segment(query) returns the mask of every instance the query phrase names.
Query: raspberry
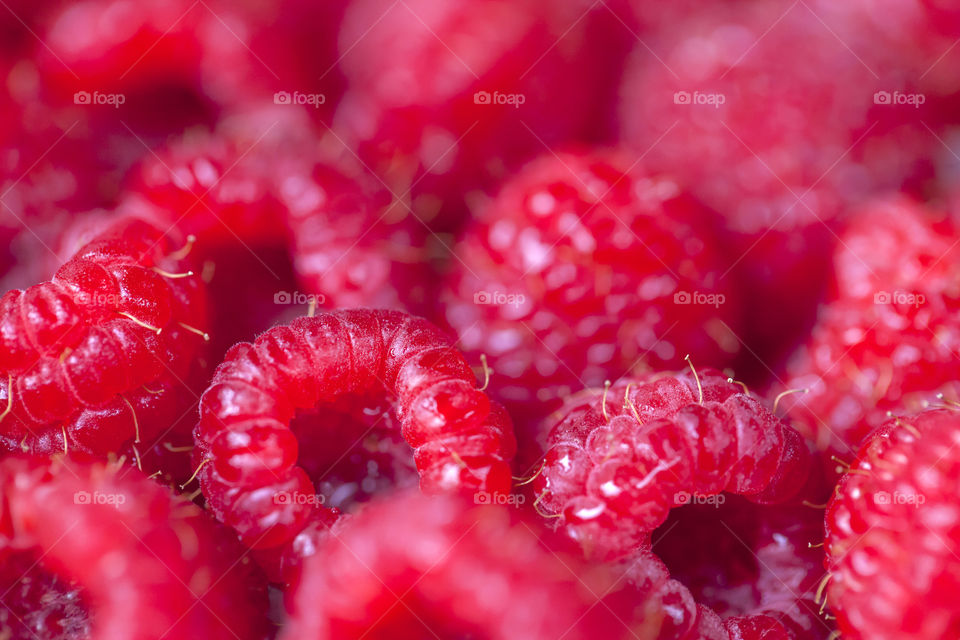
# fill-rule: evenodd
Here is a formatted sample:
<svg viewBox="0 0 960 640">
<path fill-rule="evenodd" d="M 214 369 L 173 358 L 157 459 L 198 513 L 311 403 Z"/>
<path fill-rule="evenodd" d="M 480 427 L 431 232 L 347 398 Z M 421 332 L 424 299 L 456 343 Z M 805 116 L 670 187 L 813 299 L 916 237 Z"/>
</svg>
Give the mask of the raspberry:
<svg viewBox="0 0 960 640">
<path fill-rule="evenodd" d="M 287 208 L 287 220 L 292 246 L 292 255 L 299 280 L 308 291 L 319 295 L 322 303 L 333 308 L 359 307 L 394 308 L 416 312 L 427 310 L 428 291 L 427 254 L 424 227 L 398 206 L 391 206 L 385 194 L 367 185 L 369 177 L 349 175 L 345 169 L 328 162 L 322 162 L 288 170 L 279 180 L 280 195 Z"/>
<path fill-rule="evenodd" d="M 68 4 L 49 20 L 36 56 L 39 73 L 48 102 L 76 104 L 87 111 L 102 132 L 135 145 L 141 144 L 119 121 L 129 122 L 137 137 L 146 136 L 160 142 L 169 134 L 181 131 L 188 126 L 210 122 L 217 114 L 220 105 L 232 100 L 242 90 L 251 91 L 249 79 L 260 66 L 252 60 L 237 33 L 239 26 L 221 19 L 206 6 L 179 0 L 169 2 L 155 0 L 133 3 L 126 0 L 86 0 Z"/>
<path fill-rule="evenodd" d="M 700 377 L 689 373 L 620 381 L 608 390 L 591 392 L 600 400 L 563 415 L 550 432 L 545 460 L 535 482 L 536 502 L 548 515 L 558 518 L 561 527 L 591 555 L 606 559 L 623 556 L 644 543 L 650 532 L 663 523 L 671 509 L 695 497 L 712 496 L 725 492 L 741 495 L 758 504 L 780 503 L 791 499 L 801 490 L 810 472 L 811 457 L 801 436 L 716 371 L 706 370 Z"/>
<path fill-rule="evenodd" d="M 140 474 L 101 463 L 51 462 L 35 459 L 13 458 L 0 462 L 0 478 L 4 499 L 2 545 L 6 551 L 36 553 L 45 571 L 81 588 L 83 606 L 88 607 L 93 639 L 122 637 L 136 639 L 211 637 L 215 638 L 260 638 L 267 632 L 266 595 L 263 583 L 249 562 L 242 562 L 239 547 L 196 506 L 170 495 L 168 491 Z M 63 622 L 77 620 L 79 613 L 72 613 Z"/>
<path fill-rule="evenodd" d="M 518 163 L 523 162 L 548 146 L 582 135 L 591 125 L 590 110 L 594 81 L 606 68 L 600 59 L 592 66 L 587 47 L 580 47 L 588 17 L 584 7 L 560 6 L 539 0 L 504 1 L 500 0 L 453 4 L 434 0 L 410 0 L 399 6 L 386 0 L 359 0 L 349 4 L 340 34 L 341 65 L 349 87 L 333 119 L 337 132 L 389 185 L 396 194 L 413 196 L 415 210 L 437 228 L 450 229 L 461 220 L 463 196 L 472 190 L 492 185 Z M 443 217 L 434 219 L 440 209 Z"/>
<path fill-rule="evenodd" d="M 777 2 L 704 4 L 699 10 L 673 16 L 636 50 L 624 76 L 621 107 L 622 139 L 644 155 L 644 160 L 683 181 L 682 187 L 719 213 L 729 231 L 731 277 L 739 279 L 746 298 L 757 302 L 746 317 L 750 345 L 760 363 L 778 363 L 815 322 L 815 310 L 830 272 L 827 257 L 844 206 L 862 201 L 878 190 L 898 188 L 918 173 L 939 142 L 917 121 L 916 109 L 874 104 L 873 92 L 909 91 L 904 72 L 877 45 L 856 31 L 870 32 L 870 23 L 876 19 L 876 7 L 850 26 L 850 38 L 837 37 L 840 20 L 831 19 L 832 6 L 786 5 Z M 660 63 L 651 63 L 648 46 L 659 53 Z"/>
<path fill-rule="evenodd" d="M 278 547 L 288 542 L 321 513 L 312 483 L 298 461 L 298 442 L 288 426 L 297 411 L 325 405 L 345 396 L 376 392 L 394 394 L 404 440 L 413 448 L 423 490 L 431 492 L 449 491 L 507 493 L 511 482 L 508 462 L 516 450 L 509 416 L 476 388 L 473 372 L 445 335 L 424 320 L 396 311 L 350 310 L 294 320 L 290 325 L 274 327 L 251 343 L 241 343 L 230 350 L 203 396 L 195 438 L 203 464 L 200 473 L 201 485 L 211 510 L 239 533 L 246 544 L 253 548 Z"/>
<path fill-rule="evenodd" d="M 822 511 L 806 507 L 757 505 L 737 496 L 724 496 L 708 504 L 689 504 L 673 510 L 665 523 L 652 535 L 655 545 L 653 549 L 669 569 L 671 576 L 690 588 L 694 599 L 719 614 L 733 638 L 763 638 L 762 632 L 772 633 L 775 628 L 781 638 L 817 638 L 829 635 L 830 627 L 818 613 L 819 605 L 814 601 L 818 583 L 823 575 L 823 551 L 819 547 L 823 537 Z"/>
<path fill-rule="evenodd" d="M 670 366 L 689 352 L 698 360 L 722 366 L 740 346 L 733 332 L 740 319 L 734 293 L 722 279 L 719 256 L 709 241 L 708 215 L 680 192 L 672 180 L 635 171 L 618 153 L 596 153 L 547 156 L 533 163 L 506 186 L 457 245 L 458 260 L 441 296 L 446 321 L 456 330 L 466 351 L 475 357 L 486 353 L 495 373 L 491 381 L 493 392 L 517 415 L 545 415 L 577 389 L 597 385 L 647 363 L 654 367 Z"/>
<path fill-rule="evenodd" d="M 960 628 L 960 610 L 953 595 L 958 587 L 958 539 L 955 514 L 960 462 L 955 446 L 959 422 L 956 411 L 939 409 L 887 421 L 864 442 L 849 473 L 843 476 L 826 512 L 826 541 L 827 563 L 831 575 L 826 594 L 844 638 L 878 640 L 916 638 L 942 638 L 954 636 Z"/>
<path fill-rule="evenodd" d="M 619 574 L 600 567 L 583 567 L 575 556 L 543 546 L 550 543 L 533 527 L 503 508 L 467 506 L 455 497 L 429 497 L 402 494 L 377 502 L 342 522 L 342 527 L 322 545 L 317 554 L 307 559 L 300 580 L 288 601 L 290 621 L 280 638 L 436 637 L 533 638 L 690 638 L 694 635 L 668 635 L 668 617 L 678 615 L 671 596 L 676 583 L 667 579 L 651 580 L 637 588 L 628 588 Z M 696 624 L 695 613 L 690 612 L 690 626 Z"/>
<path fill-rule="evenodd" d="M 887 411 L 900 408 L 917 412 L 941 390 L 956 395 L 955 353 L 960 345 L 960 326 L 956 321 L 960 292 L 955 275 L 960 263 L 960 248 L 955 246 L 956 230 L 950 222 L 905 200 L 877 202 L 853 217 L 834 256 L 834 291 L 809 340 L 802 346 L 788 366 L 788 388 L 809 388 L 809 394 L 795 394 L 784 399 L 791 416 L 812 433 L 820 450 L 848 458 L 865 435 L 886 419 Z"/>
<path fill-rule="evenodd" d="M 0 390 L 0 446 L 7 451 L 30 451 L 36 453 L 81 452 L 101 457 L 160 435 L 185 408 L 174 400 L 195 359 L 202 354 L 204 317 L 204 292 L 197 278 L 188 276 L 187 265 L 174 254 L 169 240 L 158 230 L 141 221 L 121 220 L 82 248 L 59 269 L 51 281 L 5 294 L 0 300 L 0 374 L 3 380 Z"/>
</svg>

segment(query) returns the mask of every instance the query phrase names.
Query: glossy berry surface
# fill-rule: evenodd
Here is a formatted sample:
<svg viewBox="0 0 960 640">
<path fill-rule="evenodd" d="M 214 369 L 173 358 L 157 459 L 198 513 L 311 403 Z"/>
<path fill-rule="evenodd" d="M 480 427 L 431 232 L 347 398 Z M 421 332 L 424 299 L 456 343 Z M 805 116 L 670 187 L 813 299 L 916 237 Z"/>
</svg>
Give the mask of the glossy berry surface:
<svg viewBox="0 0 960 640">
<path fill-rule="evenodd" d="M 82 605 L 88 612 L 91 635 L 66 637 L 153 639 L 190 638 L 199 633 L 212 638 L 260 638 L 266 630 L 266 593 L 258 573 L 240 557 L 239 545 L 195 505 L 170 495 L 169 491 L 137 472 L 113 465 L 80 463 L 69 460 L 51 462 L 40 459 L 12 458 L 0 463 L 0 479 L 4 498 L 3 547 L 6 552 L 35 551 L 44 569 L 81 589 Z M 66 608 L 61 626 L 68 625 L 79 616 Z"/>
<path fill-rule="evenodd" d="M 920 411 L 941 392 L 955 399 L 955 355 L 960 339 L 960 283 L 956 275 L 960 257 L 954 224 L 947 217 L 904 200 L 874 202 L 851 220 L 834 255 L 834 293 L 822 310 L 809 340 L 797 351 L 787 369 L 786 387 L 796 389 L 808 388 L 811 392 L 784 397 L 784 406 L 790 407 L 790 415 L 804 425 L 820 448 L 848 461 L 864 437 L 884 420 L 889 410 Z"/>
<path fill-rule="evenodd" d="M 517 447 L 508 414 L 476 387 L 475 377 L 467 362 L 440 330 L 422 319 L 399 312 L 360 309 L 302 318 L 264 333 L 253 343 L 242 343 L 229 351 L 202 399 L 195 436 L 202 459 L 201 484 L 210 509 L 251 547 L 272 548 L 288 542 L 322 511 L 315 498 L 315 488 L 298 461 L 299 444 L 289 425 L 297 410 L 311 409 L 347 396 L 379 391 L 395 396 L 402 437 L 413 450 L 423 491 L 501 495 L 509 491 L 511 479 L 508 463 Z"/>
<path fill-rule="evenodd" d="M 0 300 L 0 370 L 6 380 L 0 393 L 4 407 L 0 429 L 4 450 L 49 454 L 67 451 L 82 452 L 103 457 L 129 443 L 153 438 L 170 428 L 163 419 L 187 408 L 176 403 L 176 392 L 203 348 L 204 290 L 187 265 L 175 258 L 172 243 L 158 230 L 140 221 L 122 220 L 85 245 L 58 270 L 51 281 L 5 294 Z"/>
<path fill-rule="evenodd" d="M 953 408 L 939 409 L 892 419 L 880 427 L 864 442 L 849 473 L 842 478 L 827 511 L 826 566 L 831 575 L 827 588 L 828 601 L 844 637 L 887 639 L 950 637 L 960 626 L 960 613 L 951 594 L 958 580 L 956 495 L 958 471 L 956 448 L 958 418 Z"/>
<path fill-rule="evenodd" d="M 445 321 L 456 330 L 468 354 L 485 354 L 494 373 L 491 382 L 492 393 L 521 415 L 541 416 L 556 408 L 564 397 L 630 371 L 681 365 L 686 354 L 705 365 L 721 366 L 729 362 L 740 346 L 734 327 L 738 327 L 739 311 L 731 281 L 724 280 L 718 249 L 711 242 L 707 211 L 685 196 L 672 179 L 645 173 L 624 155 L 599 153 L 543 156 L 509 181 L 462 237 L 441 297 Z"/>
<path fill-rule="evenodd" d="M 413 494 L 396 494 L 349 518 L 304 565 L 302 577 L 287 602 L 291 622 L 280 638 L 373 638 L 477 635 L 487 638 L 582 638 L 679 637 L 669 635 L 670 623 L 663 620 L 659 604 L 672 603 L 676 582 L 663 577 L 629 584 L 620 573 L 583 565 L 561 548 L 551 548 L 550 537 L 503 506 L 476 506 L 451 496 L 430 498 Z"/>
<path fill-rule="evenodd" d="M 621 381 L 607 390 L 592 391 L 592 402 L 573 401 L 567 412 L 560 411 L 548 438 L 548 447 L 542 469 L 534 483 L 537 502 L 591 557 L 614 558 L 626 555 L 646 542 L 650 532 L 664 522 L 671 508 L 726 492 L 745 496 L 760 504 L 784 502 L 797 495 L 810 473 L 811 457 L 803 438 L 740 388 L 709 369 L 697 377 L 690 373 Z"/>
</svg>

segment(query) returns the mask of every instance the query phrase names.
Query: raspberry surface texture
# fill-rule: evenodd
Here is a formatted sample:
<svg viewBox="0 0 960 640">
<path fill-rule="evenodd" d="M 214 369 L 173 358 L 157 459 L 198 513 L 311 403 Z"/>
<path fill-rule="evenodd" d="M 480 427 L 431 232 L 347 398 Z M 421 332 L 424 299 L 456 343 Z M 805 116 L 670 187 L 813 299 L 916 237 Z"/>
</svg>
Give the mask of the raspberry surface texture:
<svg viewBox="0 0 960 640">
<path fill-rule="evenodd" d="M 957 453 L 958 414 L 953 407 L 891 419 L 876 430 L 863 444 L 849 473 L 842 477 L 826 514 L 826 553 L 830 578 L 827 588 L 828 601 L 844 637 L 869 639 L 944 638 L 954 636 L 960 628 L 960 612 L 953 596 L 960 572 L 957 556 L 958 545 L 956 499 L 960 474 L 960 457 Z"/>
<path fill-rule="evenodd" d="M 459 256 L 441 294 L 445 321 L 456 330 L 467 353 L 485 354 L 494 372 L 491 391 L 517 415 L 542 416 L 558 407 L 564 397 L 635 369 L 681 367 L 684 356 L 691 353 L 695 361 L 718 367 L 729 363 L 740 347 L 737 336 L 740 313 L 731 280 L 724 280 L 718 248 L 711 244 L 709 213 L 681 192 L 673 179 L 645 173 L 623 154 L 596 153 L 541 157 L 514 177 L 466 231 L 456 248 Z"/>
<path fill-rule="evenodd" d="M 822 309 L 810 339 L 796 353 L 787 368 L 786 388 L 810 390 L 808 394 L 793 394 L 782 399 L 791 416 L 805 427 L 820 449 L 849 461 L 864 437 L 885 420 L 889 411 L 920 411 L 940 393 L 957 400 L 955 355 L 960 344 L 960 280 L 956 277 L 960 258 L 956 226 L 948 217 L 904 200 L 874 202 L 850 221 L 834 257 L 833 297 Z"/>
<path fill-rule="evenodd" d="M 141 221 L 124 220 L 113 225 L 81 249 L 58 270 L 51 281 L 5 294 L 0 300 L 0 370 L 3 378 L 0 403 L 5 408 L 0 419 L 0 445 L 8 452 L 24 451 L 42 454 L 81 452 L 102 457 L 118 452 L 129 443 L 149 442 L 165 433 L 172 421 L 190 405 L 181 405 L 179 388 L 204 348 L 205 303 L 203 287 L 184 262 L 176 258 L 177 248 L 158 230 Z"/>
<path fill-rule="evenodd" d="M 0 462 L 0 478 L 4 499 L 2 541 L 5 552 L 35 551 L 43 568 L 70 584 L 78 586 L 89 617 L 90 635 L 71 637 L 148 639 L 208 637 L 261 639 L 266 632 L 266 594 L 263 580 L 249 559 L 244 560 L 240 546 L 204 512 L 134 470 L 109 464 L 13 458 Z M 75 612 L 63 618 L 65 624 L 78 617 Z"/>
<path fill-rule="evenodd" d="M 691 372 L 645 379 L 623 380 L 606 390 L 593 391 L 594 401 L 584 406 L 581 399 L 572 400 L 568 413 L 560 412 L 548 439 L 549 448 L 533 485 L 537 504 L 544 514 L 558 518 L 558 525 L 591 556 L 614 559 L 631 553 L 646 541 L 650 532 L 664 522 L 672 508 L 700 498 L 725 492 L 741 495 L 761 505 L 791 500 L 802 488 L 810 472 L 812 457 L 803 438 L 735 384 L 711 369 L 698 376 Z"/>
<path fill-rule="evenodd" d="M 509 416 L 476 387 L 476 378 L 464 358 L 440 330 L 422 319 L 396 311 L 360 310 L 341 311 L 300 319 L 262 334 L 254 343 L 241 343 L 230 350 L 200 402 L 200 419 L 195 432 L 201 466 L 201 484 L 210 509 L 251 547 L 268 548 L 286 544 L 323 510 L 315 499 L 316 490 L 298 461 L 299 446 L 290 424 L 297 411 L 322 407 L 346 396 L 368 394 L 374 391 L 394 395 L 403 438 L 413 451 L 423 491 L 506 494 L 512 484 L 509 463 L 516 447 Z"/>
</svg>

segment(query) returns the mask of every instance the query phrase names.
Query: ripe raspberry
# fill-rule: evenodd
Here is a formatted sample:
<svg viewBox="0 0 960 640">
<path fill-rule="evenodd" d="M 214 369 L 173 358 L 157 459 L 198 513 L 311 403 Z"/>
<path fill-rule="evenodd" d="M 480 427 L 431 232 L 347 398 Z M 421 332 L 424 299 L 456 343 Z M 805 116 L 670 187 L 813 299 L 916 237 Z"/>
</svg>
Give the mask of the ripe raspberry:
<svg viewBox="0 0 960 640">
<path fill-rule="evenodd" d="M 307 291 L 320 296 L 321 304 L 329 308 L 369 307 L 401 309 L 416 312 L 427 311 L 429 277 L 425 227 L 399 205 L 392 205 L 384 193 L 367 185 L 369 177 L 348 174 L 347 170 L 324 160 L 290 169 L 278 180 L 281 199 L 285 205 L 294 265 L 300 282 Z"/>
<path fill-rule="evenodd" d="M 417 214 L 432 220 L 442 206 L 443 217 L 432 223 L 445 230 L 456 226 L 464 214 L 458 206 L 469 191 L 493 185 L 513 167 L 554 144 L 582 136 L 591 127 L 591 99 L 603 93 L 593 87 L 605 60 L 591 60 L 589 43 L 583 41 L 590 6 L 571 2 L 561 6 L 540 0 L 487 0 L 471 3 L 448 3 L 435 0 L 410 0 L 399 6 L 386 0 L 359 0 L 349 4 L 340 34 L 341 65 L 349 86 L 333 120 L 339 135 L 400 195 L 412 195 Z"/>
<path fill-rule="evenodd" d="M 645 44 L 662 54 L 652 62 L 647 46 L 638 47 L 624 77 L 621 108 L 622 137 L 651 164 L 683 180 L 682 187 L 720 213 L 729 231 L 731 277 L 737 277 L 752 304 L 747 335 L 761 362 L 778 362 L 810 328 L 829 270 L 828 256 L 839 216 L 846 205 L 863 201 L 878 189 L 895 189 L 914 177 L 939 143 L 917 120 L 916 109 L 874 104 L 873 93 L 910 90 L 902 72 L 875 44 L 838 37 L 832 29 L 841 27 L 820 17 L 831 12 L 805 3 L 791 6 L 776 2 L 708 4 L 666 22 Z M 874 5 L 865 23 L 877 17 Z"/>
<path fill-rule="evenodd" d="M 53 16 L 39 36 L 43 42 L 36 55 L 38 69 L 47 102 L 76 104 L 96 121 L 96 127 L 135 144 L 140 144 L 120 122 L 124 121 L 139 136 L 160 142 L 169 134 L 179 132 L 189 126 L 213 121 L 221 104 L 231 102 L 242 90 L 253 91 L 250 80 L 262 66 L 253 61 L 238 34 L 243 32 L 242 26 L 220 18 L 207 5 L 181 1 L 147 0 L 135 3 L 124 0 L 88 0 L 67 4 L 57 15 Z"/>
<path fill-rule="evenodd" d="M 0 447 L 9 452 L 20 451 L 48 454 L 70 451 L 102 457 L 163 434 L 186 407 L 176 400 L 180 388 L 203 349 L 204 295 L 196 277 L 183 277 L 189 266 L 172 254 L 170 241 L 161 232 L 142 221 L 121 220 L 87 244 L 59 269 L 51 281 L 22 290 L 10 291 L 0 299 L 0 406 Z"/>
<path fill-rule="evenodd" d="M 92 639 L 121 638 L 138 639 L 211 637 L 260 639 L 267 632 L 266 595 L 262 580 L 249 562 L 243 562 L 238 545 L 200 509 L 181 499 L 174 499 L 168 491 L 135 471 L 121 472 L 117 466 L 12 458 L 0 463 L 0 484 L 5 502 L 1 544 L 6 551 L 35 553 L 44 569 L 81 589 L 82 603 L 88 608 Z"/>
<path fill-rule="evenodd" d="M 960 612 L 954 595 L 958 587 L 960 540 L 957 533 L 956 498 L 959 490 L 960 458 L 955 447 L 959 423 L 956 411 L 939 409 L 888 421 L 865 441 L 850 472 L 842 478 L 826 512 L 826 540 L 827 566 L 832 574 L 826 594 L 844 638 L 880 640 L 952 637 L 960 628 Z"/>
<path fill-rule="evenodd" d="M 807 507 L 757 505 L 737 496 L 724 496 L 703 504 L 689 504 L 673 510 L 667 520 L 651 537 L 656 542 L 653 550 L 665 563 L 672 577 L 690 588 L 694 599 L 719 614 L 732 638 L 822 638 L 830 633 L 831 627 L 820 614 L 815 598 L 817 586 L 823 576 L 823 511 Z"/>
<path fill-rule="evenodd" d="M 619 573 L 583 565 L 574 555 L 550 549 L 548 537 L 502 508 L 469 506 L 454 497 L 428 497 L 402 494 L 375 503 L 345 521 L 335 536 L 329 536 L 317 554 L 307 560 L 300 580 L 288 601 L 290 620 L 281 637 L 285 640 L 324 638 L 456 637 L 515 638 L 694 638 L 689 628 L 696 624 L 696 613 L 690 610 L 685 635 L 670 635 L 671 616 L 680 617 L 674 594 L 679 585 L 661 574 L 636 587 L 628 587 Z"/>
<path fill-rule="evenodd" d="M 200 402 L 200 420 L 195 432 L 198 457 L 202 460 L 201 485 L 212 513 L 235 529 L 247 545 L 254 548 L 281 547 L 323 512 L 316 500 L 314 485 L 298 462 L 298 443 L 289 426 L 297 411 L 325 405 L 345 396 L 385 393 L 395 396 L 403 437 L 412 448 L 423 490 L 430 492 L 507 493 L 511 484 L 508 462 L 516 450 L 510 421 L 505 411 L 475 387 L 475 375 L 444 334 L 424 320 L 396 311 L 350 310 L 297 319 L 288 326 L 273 327 L 252 343 L 241 343 L 229 351 Z"/>
<path fill-rule="evenodd" d="M 495 373 L 491 380 L 492 392 L 516 415 L 542 416 L 557 407 L 561 399 L 586 386 L 595 386 L 647 363 L 656 368 L 675 365 L 689 352 L 697 361 L 722 366 L 740 346 L 734 333 L 740 319 L 734 292 L 723 279 L 718 254 L 709 241 L 710 231 L 704 210 L 681 194 L 672 180 L 629 169 L 624 157 L 609 152 L 545 157 L 532 164 L 506 186 L 457 245 L 458 260 L 441 296 L 446 321 L 457 333 L 468 355 L 486 354 Z"/>
<path fill-rule="evenodd" d="M 955 274 L 960 266 L 960 249 L 955 245 L 956 231 L 950 222 L 907 201 L 893 200 L 872 204 L 852 219 L 834 256 L 834 291 L 809 341 L 797 352 L 787 368 L 789 388 L 810 388 L 809 394 L 795 394 L 783 399 L 792 416 L 808 429 L 820 449 L 848 459 L 864 436 L 886 419 L 887 411 L 899 408 L 917 412 L 940 391 L 957 394 L 955 354 L 960 346 L 960 325 L 957 321 L 960 287 Z"/>
<path fill-rule="evenodd" d="M 782 503 L 797 495 L 809 475 L 811 459 L 802 437 L 716 371 L 706 370 L 699 378 L 689 373 L 620 381 L 607 391 L 593 390 L 595 402 L 562 415 L 549 435 L 546 458 L 535 483 L 536 503 L 544 512 L 557 518 L 569 537 L 581 544 L 586 554 L 606 559 L 624 556 L 643 544 L 651 531 L 663 523 L 671 508 L 685 504 L 693 496 L 712 496 L 725 492 L 741 495 L 758 504 Z"/>
</svg>

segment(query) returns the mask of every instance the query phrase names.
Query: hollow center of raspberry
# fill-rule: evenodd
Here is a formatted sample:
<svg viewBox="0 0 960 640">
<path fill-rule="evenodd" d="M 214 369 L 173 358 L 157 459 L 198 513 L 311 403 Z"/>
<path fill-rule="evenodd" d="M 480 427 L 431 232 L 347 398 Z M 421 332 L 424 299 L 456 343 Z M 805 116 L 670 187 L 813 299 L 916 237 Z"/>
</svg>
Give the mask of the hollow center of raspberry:
<svg viewBox="0 0 960 640">
<path fill-rule="evenodd" d="M 368 501 L 373 496 L 396 489 L 415 488 L 418 484 L 418 477 L 413 460 L 413 452 L 403 439 L 391 399 L 372 395 L 344 397 L 331 404 L 297 412 L 291 427 L 300 444 L 298 463 L 307 472 L 324 501 L 325 506 L 346 509 L 357 503 Z"/>
<path fill-rule="evenodd" d="M 38 563 L 41 554 L 31 551 L 0 552 L 0 593 L 4 594 L 0 608 L 0 637 L 10 640 L 78 640 L 88 638 L 90 633 L 89 609 L 85 601 L 83 590 L 48 571 Z"/>
<path fill-rule="evenodd" d="M 665 523 L 655 531 L 652 537 L 654 544 L 653 550 L 669 568 L 671 576 L 687 586 L 698 602 L 712 608 L 721 616 L 739 615 L 755 612 L 761 603 L 761 566 L 755 553 L 757 541 L 751 519 L 760 508 L 737 496 L 721 494 L 710 504 L 691 504 L 673 509 Z"/>
</svg>

